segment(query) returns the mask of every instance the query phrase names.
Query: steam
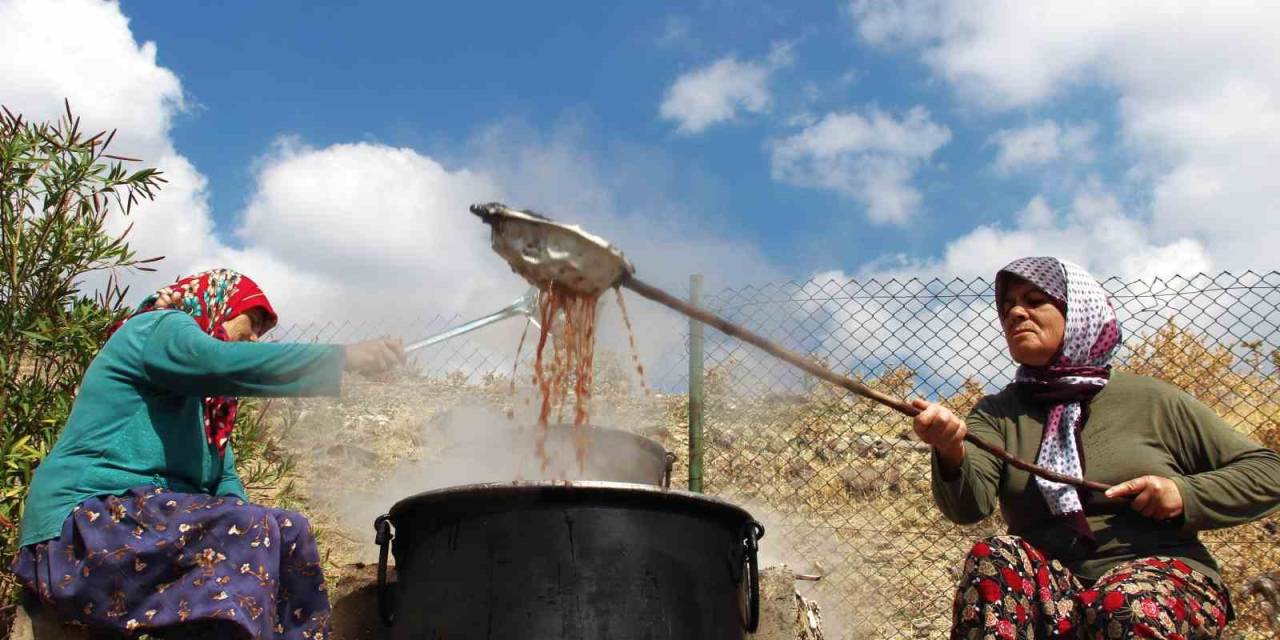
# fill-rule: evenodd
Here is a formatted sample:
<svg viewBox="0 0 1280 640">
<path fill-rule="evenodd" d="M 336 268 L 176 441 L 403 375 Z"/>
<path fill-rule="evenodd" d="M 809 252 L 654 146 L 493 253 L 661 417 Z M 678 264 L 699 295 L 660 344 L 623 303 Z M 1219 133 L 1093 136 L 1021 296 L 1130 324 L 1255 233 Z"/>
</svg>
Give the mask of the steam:
<svg viewBox="0 0 1280 640">
<path fill-rule="evenodd" d="M 886 620 L 869 604 L 884 599 L 871 581 L 857 581 L 858 577 L 875 574 L 874 559 L 867 556 L 849 540 L 843 540 L 830 529 L 814 527 L 812 521 L 778 513 L 762 503 L 734 499 L 735 503 L 744 508 L 765 527 L 766 534 L 759 544 L 759 562 L 761 567 L 784 565 L 798 575 L 818 578 L 818 580 L 796 580 L 795 589 L 805 598 L 816 602 L 821 608 L 823 635 L 830 638 L 874 638 Z M 866 603 L 856 609 L 856 618 L 849 615 L 850 607 L 840 606 L 843 601 Z"/>
<path fill-rule="evenodd" d="M 395 466 L 373 486 L 336 498 L 343 527 L 353 531 L 364 531 L 372 520 L 398 502 L 421 492 L 480 483 L 599 480 L 657 485 L 661 482 L 667 461 L 660 445 L 645 446 L 638 436 L 610 429 L 554 423 L 545 429 L 536 425 L 536 412 L 532 403 L 509 416 L 490 406 L 460 406 L 442 411 L 424 422 L 414 440 L 422 444 L 422 455 Z M 584 464 L 579 464 L 578 454 L 580 445 L 587 453 Z"/>
</svg>

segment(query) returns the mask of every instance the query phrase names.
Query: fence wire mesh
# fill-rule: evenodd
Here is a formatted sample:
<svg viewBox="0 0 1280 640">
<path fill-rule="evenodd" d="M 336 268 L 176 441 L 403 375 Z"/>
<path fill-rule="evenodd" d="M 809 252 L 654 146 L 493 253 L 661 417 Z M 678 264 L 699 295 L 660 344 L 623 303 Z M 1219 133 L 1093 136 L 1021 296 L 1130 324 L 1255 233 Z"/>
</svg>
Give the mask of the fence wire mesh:
<svg viewBox="0 0 1280 640">
<path fill-rule="evenodd" d="M 977 537 L 1004 532 L 998 516 L 971 528 L 945 521 L 931 501 L 928 449 L 910 438 L 910 421 L 885 408 L 826 387 L 738 342 L 709 331 L 706 338 L 706 490 L 752 508 L 768 525 L 767 547 L 799 572 L 822 576 L 819 582 L 801 582 L 821 605 L 829 636 L 840 638 L 946 637 L 951 600 L 964 554 Z M 991 280 L 855 281 L 829 279 L 721 291 L 705 301 L 707 307 L 893 395 L 940 400 L 964 415 L 981 396 L 1007 385 L 1014 369 L 996 320 Z M 1171 381 L 1210 406 L 1238 429 L 1274 449 L 1280 445 L 1280 273 L 1194 276 L 1142 282 L 1106 281 L 1126 336 L 1116 366 Z M 1246 637 L 1272 636 L 1259 603 L 1245 594 L 1251 579 L 1280 567 L 1276 517 L 1258 523 L 1203 535 L 1223 567 L 1240 618 L 1234 629 Z"/>
<path fill-rule="evenodd" d="M 768 527 L 761 545 L 765 563 L 785 562 L 797 573 L 821 578 L 797 582 L 801 591 L 819 603 L 827 638 L 942 638 L 949 628 L 951 600 L 963 556 L 976 538 L 1005 531 L 998 515 L 974 526 L 961 527 L 944 520 L 931 500 L 928 449 L 910 438 L 910 421 L 893 411 L 834 389 L 710 328 L 705 331 L 705 492 L 742 504 Z M 964 415 L 981 397 L 1006 385 L 1014 370 L 996 320 L 990 279 L 878 280 L 813 279 L 808 281 L 724 289 L 702 298 L 702 306 L 895 396 L 938 399 Z M 1165 379 L 1202 400 L 1242 432 L 1273 449 L 1280 448 L 1280 272 L 1248 272 L 1137 281 L 1106 280 L 1125 335 L 1116 367 Z M 639 310 L 631 304 L 641 358 L 649 371 L 648 394 L 631 380 L 596 393 L 592 422 L 640 431 L 679 455 L 675 478 L 687 474 L 688 323 L 673 314 Z M 1261 599 L 1246 593 L 1256 577 L 1280 570 L 1280 520 L 1273 516 L 1258 523 L 1202 535 L 1221 564 L 1239 617 L 1231 632 L 1245 638 L 1276 637 Z M 424 349 L 415 359 L 423 377 L 458 387 L 504 384 L 514 369 L 514 333 L 497 340 L 486 329 Z M 411 340 L 442 331 L 470 318 L 436 316 L 407 321 L 356 321 L 280 328 L 273 339 L 345 343 L 379 335 L 399 335 Z M 595 381 L 605 387 L 630 375 L 627 335 L 600 331 Z M 527 344 L 516 381 L 527 386 L 530 350 Z M 602 315 L 602 324 L 622 324 Z"/>
</svg>

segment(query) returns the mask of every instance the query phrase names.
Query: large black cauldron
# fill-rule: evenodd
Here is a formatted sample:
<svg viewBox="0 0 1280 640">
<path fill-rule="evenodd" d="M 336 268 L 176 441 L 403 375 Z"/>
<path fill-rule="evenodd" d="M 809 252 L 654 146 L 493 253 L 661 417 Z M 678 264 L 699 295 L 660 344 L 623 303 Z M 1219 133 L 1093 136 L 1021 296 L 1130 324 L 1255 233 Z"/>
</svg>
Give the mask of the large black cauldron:
<svg viewBox="0 0 1280 640">
<path fill-rule="evenodd" d="M 764 530 L 746 511 L 726 502 L 690 493 L 625 483 L 581 482 L 472 485 L 422 493 L 401 501 L 375 523 L 383 549 L 379 576 L 385 575 L 386 540 L 392 538 L 398 578 L 384 595 L 384 617 L 390 622 L 392 640 L 449 638 L 613 640 L 742 640 L 758 621 L 758 578 L 755 547 Z"/>
</svg>

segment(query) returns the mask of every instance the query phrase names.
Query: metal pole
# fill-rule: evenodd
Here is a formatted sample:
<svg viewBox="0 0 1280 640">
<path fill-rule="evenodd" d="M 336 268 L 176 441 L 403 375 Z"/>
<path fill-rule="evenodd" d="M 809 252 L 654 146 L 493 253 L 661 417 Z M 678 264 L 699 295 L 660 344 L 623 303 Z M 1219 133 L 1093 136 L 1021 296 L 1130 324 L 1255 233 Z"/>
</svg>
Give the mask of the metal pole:
<svg viewBox="0 0 1280 640">
<path fill-rule="evenodd" d="M 703 442 L 704 374 L 703 324 L 690 317 L 689 327 L 688 423 L 689 435 L 689 455 L 688 460 L 689 478 L 688 485 L 689 491 L 699 493 L 703 492 L 704 448 Z M 703 280 L 702 274 L 695 274 L 690 277 L 689 303 L 697 308 L 701 303 Z"/>
</svg>

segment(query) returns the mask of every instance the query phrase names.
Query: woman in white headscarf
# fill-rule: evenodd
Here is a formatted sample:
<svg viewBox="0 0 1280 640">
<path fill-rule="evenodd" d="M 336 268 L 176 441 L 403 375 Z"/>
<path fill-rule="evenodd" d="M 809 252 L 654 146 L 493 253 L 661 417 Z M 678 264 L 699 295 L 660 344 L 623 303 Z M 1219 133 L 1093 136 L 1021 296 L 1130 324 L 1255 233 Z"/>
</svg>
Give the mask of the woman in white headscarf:
<svg viewBox="0 0 1280 640">
<path fill-rule="evenodd" d="M 1116 316 L 1103 289 L 1088 272 L 1068 262 L 1044 257 L 1017 259 L 996 274 L 996 305 L 1011 357 L 1020 364 L 1013 383 L 1000 392 L 982 399 L 965 421 L 941 406 L 918 399 L 915 432 L 933 448 L 933 495 L 945 516 L 959 524 L 981 521 L 999 504 L 1009 534 L 981 540 L 969 552 L 955 600 L 952 638 L 1218 638 L 1231 614 L 1228 594 L 1219 577 L 1217 563 L 1196 535 L 1199 531 L 1241 524 L 1267 515 L 1280 507 L 1280 455 L 1245 438 L 1193 397 L 1159 380 L 1111 370 L 1110 361 L 1121 339 Z M 1115 485 L 1103 495 L 1036 478 L 962 441 L 967 431 L 1057 472 Z"/>
</svg>

